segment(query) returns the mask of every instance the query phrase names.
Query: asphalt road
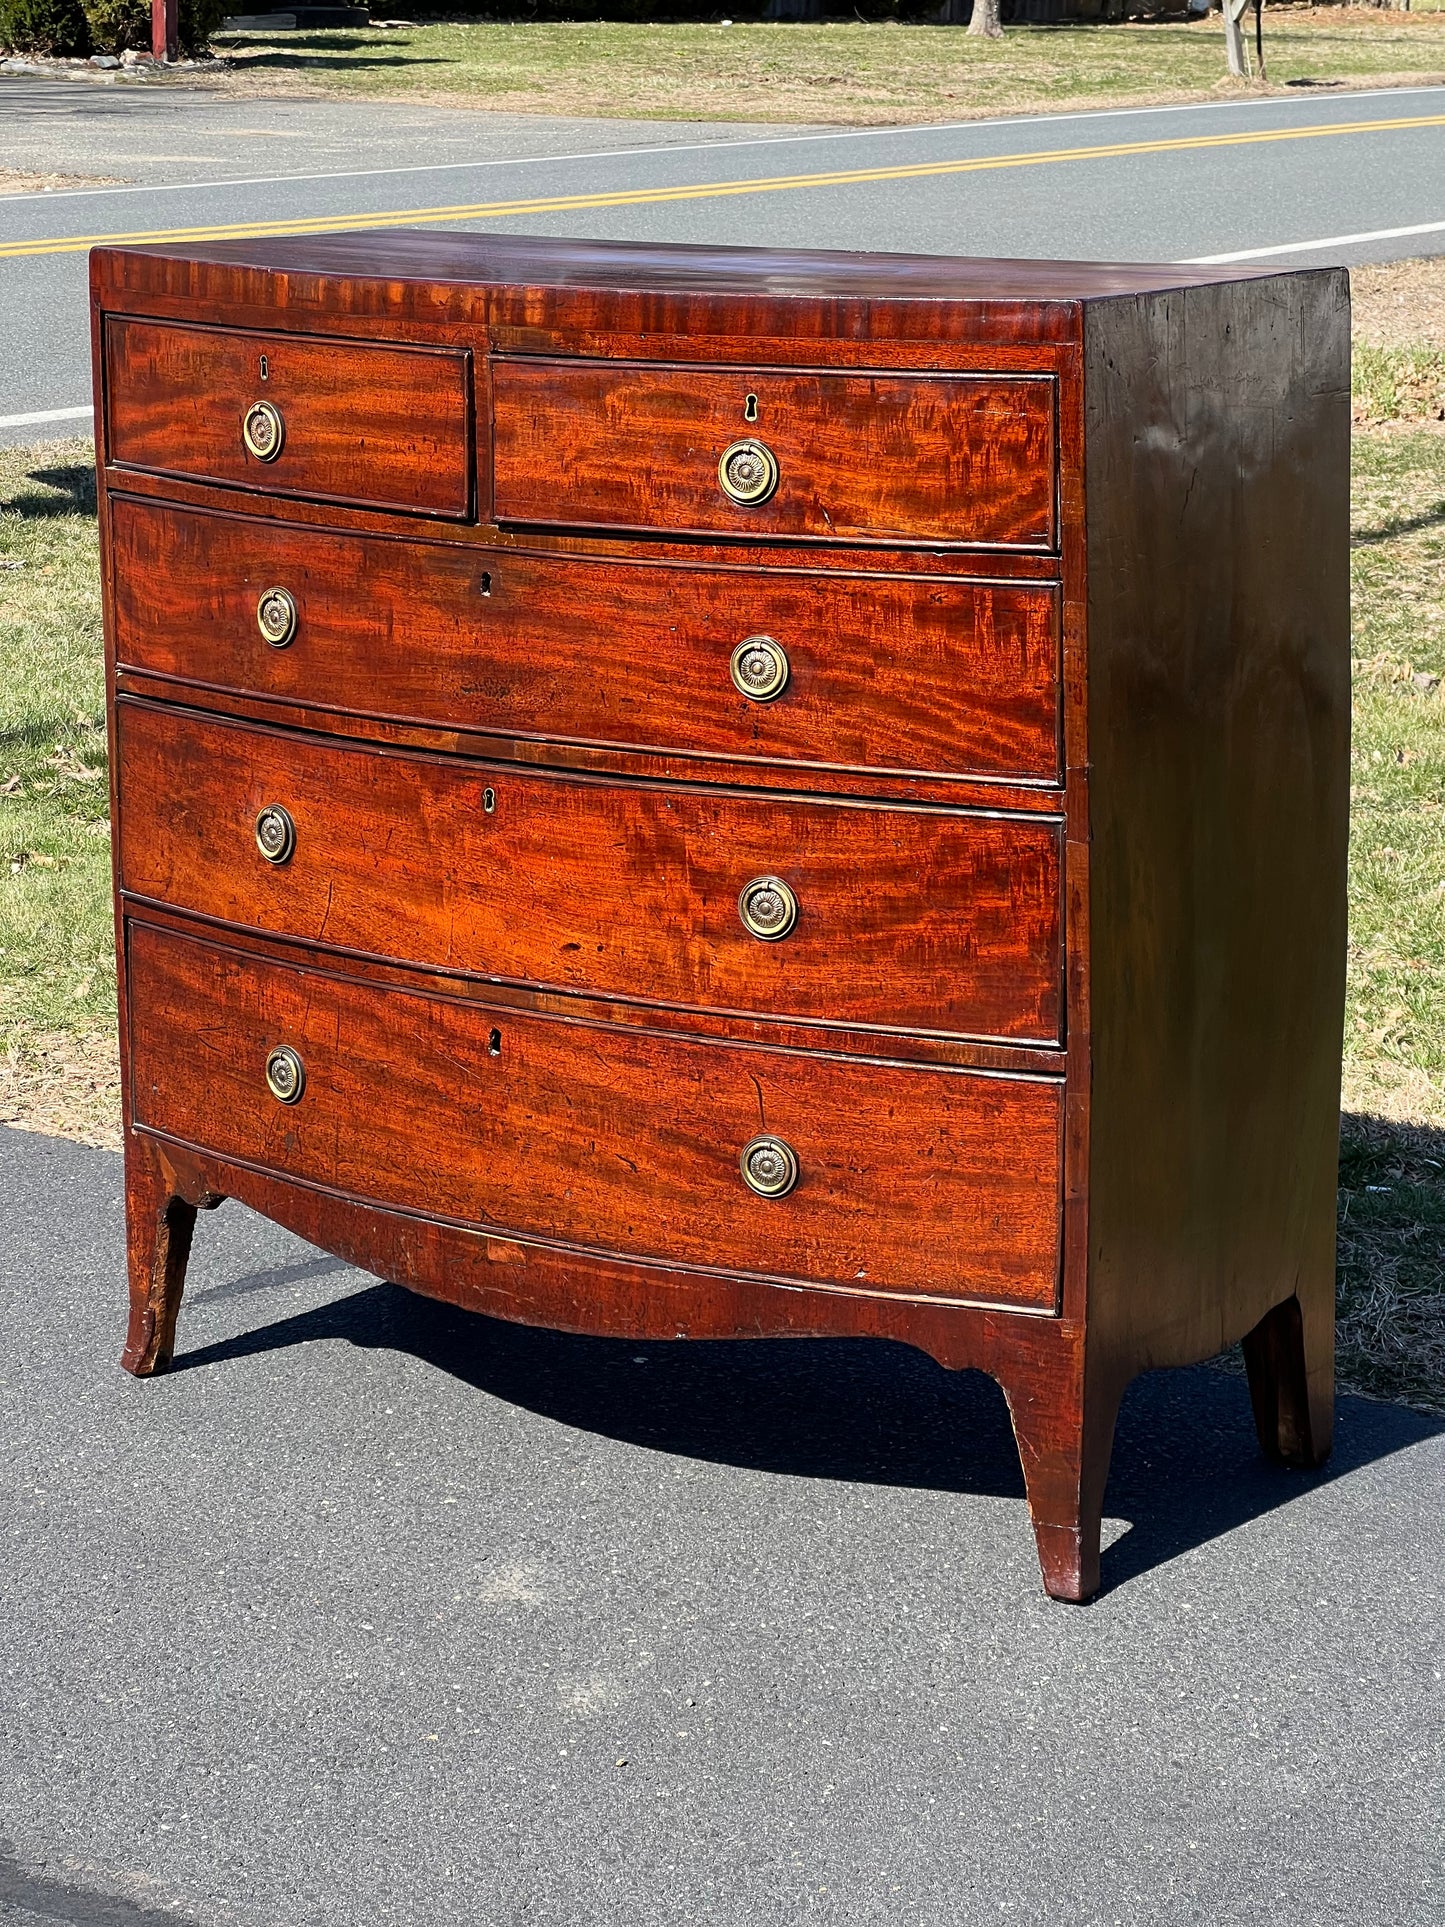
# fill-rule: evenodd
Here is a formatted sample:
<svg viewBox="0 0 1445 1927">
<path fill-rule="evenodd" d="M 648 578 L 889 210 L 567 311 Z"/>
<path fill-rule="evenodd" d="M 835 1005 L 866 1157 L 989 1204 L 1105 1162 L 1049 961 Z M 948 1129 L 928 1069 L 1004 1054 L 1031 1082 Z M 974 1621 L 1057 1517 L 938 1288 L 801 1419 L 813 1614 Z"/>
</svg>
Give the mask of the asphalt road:
<svg viewBox="0 0 1445 1927">
<path fill-rule="evenodd" d="M 794 1927 L 968 1927 L 997 1920 L 1090 1927 L 1438 1927 L 1444 1913 L 1445 1429 L 1400 1408 L 1345 1399 L 1334 1461 L 1321 1476 L 1271 1470 L 1255 1452 L 1243 1383 L 1206 1368 L 1141 1380 L 1125 1403 L 1109 1492 L 1105 1592 L 1082 1610 L 1043 1598 L 1002 1400 L 980 1376 L 951 1377 L 907 1348 L 863 1341 L 667 1345 L 581 1340 L 471 1318 L 363 1277 L 231 1204 L 201 1220 L 174 1374 L 141 1384 L 118 1371 L 124 1272 L 119 1158 L 0 1129 L 0 1411 L 0 1922 L 83 1927 Z"/>
<path fill-rule="evenodd" d="M 1249 256 L 1293 265 L 1445 250 L 1445 89 L 1416 88 L 891 130 L 803 130 L 517 119 L 410 105 L 225 99 L 211 94 L 0 77 L 0 166 L 124 175 L 131 186 L 0 200 L 0 436 L 19 441 L 66 426 L 22 418 L 84 408 L 88 390 L 84 248 L 92 238 L 161 237 L 177 230 L 255 230 L 277 223 L 418 224 L 632 238 L 1127 260 Z"/>
</svg>

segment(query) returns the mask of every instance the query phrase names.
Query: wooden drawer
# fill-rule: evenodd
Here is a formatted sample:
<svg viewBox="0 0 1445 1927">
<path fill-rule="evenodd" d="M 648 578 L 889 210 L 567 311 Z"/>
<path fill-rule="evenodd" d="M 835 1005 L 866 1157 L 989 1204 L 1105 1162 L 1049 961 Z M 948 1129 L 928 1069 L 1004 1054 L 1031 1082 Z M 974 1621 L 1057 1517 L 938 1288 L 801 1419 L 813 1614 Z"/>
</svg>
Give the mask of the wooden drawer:
<svg viewBox="0 0 1445 1927">
<path fill-rule="evenodd" d="M 1057 818 L 793 799 L 773 794 L 557 774 L 374 748 L 234 724 L 160 706 L 118 703 L 121 886 L 131 893 L 221 921 L 411 963 L 629 1000 L 813 1021 L 1052 1043 L 1062 1034 L 1061 826 Z M 762 941 L 743 926 L 738 896 L 754 878 L 778 876 L 797 897 L 797 925 L 784 937 Z M 295 853 L 274 865 L 257 848 L 257 815 L 279 805 L 294 823 Z"/>
<path fill-rule="evenodd" d="M 114 630 L 119 664 L 224 690 L 428 724 L 561 742 L 871 771 L 1059 780 L 1059 633 L 1057 589 L 1045 584 L 986 584 L 904 576 L 729 570 L 549 558 L 316 530 L 114 497 Z M 773 637 L 788 657 L 788 680 L 780 697 L 761 702 L 740 694 L 729 675 L 733 650 L 757 633 Z M 279 588 L 296 607 L 293 640 L 271 647 L 258 624 L 260 600 Z"/>
<path fill-rule="evenodd" d="M 710 369 L 612 361 L 537 359 L 494 362 L 494 513 L 501 523 L 682 530 L 768 538 L 976 545 L 1042 550 L 1056 547 L 1055 396 L 1053 378 Z M 746 507 L 727 497 L 718 470 L 727 450 L 744 440 L 762 443 L 776 461 L 776 484 L 765 499 Z"/>
<path fill-rule="evenodd" d="M 215 1153 L 369 1201 L 529 1236 L 662 1261 L 858 1289 L 970 1298 L 1052 1311 L 1059 1268 L 1061 1087 L 1057 1082 L 835 1059 L 501 1011 L 285 967 L 132 923 L 128 947 L 133 1109 L 136 1123 Z M 797 1157 L 799 1180 L 787 1196 L 758 1197 L 742 1182 L 739 1155 L 762 1132 L 781 1138 Z M 267 1089 L 266 1059 L 279 1046 L 295 1051 L 305 1072 L 299 1101 L 283 1104 Z"/>
<path fill-rule="evenodd" d="M 461 519 L 472 514 L 473 437 L 470 355 L 466 350 L 393 346 L 365 342 L 196 327 L 109 316 L 104 327 L 107 448 L 111 463 L 266 492 Z M 249 448 L 243 426 L 258 405 L 277 411 L 265 460 Z M 252 438 L 261 447 L 267 432 L 264 423 Z"/>
</svg>

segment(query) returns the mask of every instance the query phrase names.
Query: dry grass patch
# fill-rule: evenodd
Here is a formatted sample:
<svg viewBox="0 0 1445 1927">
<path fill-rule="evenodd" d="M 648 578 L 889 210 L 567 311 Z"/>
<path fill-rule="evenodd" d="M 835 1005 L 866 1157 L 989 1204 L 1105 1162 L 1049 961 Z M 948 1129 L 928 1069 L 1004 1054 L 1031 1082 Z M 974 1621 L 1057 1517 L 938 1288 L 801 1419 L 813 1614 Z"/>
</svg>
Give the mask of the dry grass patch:
<svg viewBox="0 0 1445 1927">
<path fill-rule="evenodd" d="M 1428 257 L 1363 266 L 1351 269 L 1354 344 L 1379 349 L 1426 346 L 1445 350 L 1445 257 Z"/>
<path fill-rule="evenodd" d="M 1445 421 L 1445 257 L 1394 262 L 1352 270 L 1351 279 L 1354 325 L 1354 418 L 1358 424 L 1374 426 Z"/>
<path fill-rule="evenodd" d="M 125 184 L 120 177 L 75 175 L 52 173 L 38 173 L 0 167 L 0 196 L 51 192 L 92 187 Z"/>
<path fill-rule="evenodd" d="M 67 1138 L 111 1151 L 122 1148 L 121 1095 L 114 1020 L 108 1019 L 72 1030 L 34 1032 L 12 1025 L 0 1061 L 0 1124 Z"/>
<path fill-rule="evenodd" d="M 1337 1346 L 1341 1381 L 1355 1389 L 1445 1416 L 1445 1132 L 1346 1114 L 1341 1141 L 1337 1283 Z"/>
</svg>

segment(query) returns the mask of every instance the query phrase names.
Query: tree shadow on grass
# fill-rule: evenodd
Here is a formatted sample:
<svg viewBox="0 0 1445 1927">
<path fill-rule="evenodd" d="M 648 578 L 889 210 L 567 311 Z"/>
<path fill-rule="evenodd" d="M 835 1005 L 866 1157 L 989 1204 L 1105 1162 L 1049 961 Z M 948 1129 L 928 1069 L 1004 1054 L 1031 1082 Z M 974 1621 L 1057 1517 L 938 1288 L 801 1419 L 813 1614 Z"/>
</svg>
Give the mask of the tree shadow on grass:
<svg viewBox="0 0 1445 1927">
<path fill-rule="evenodd" d="M 264 69 L 295 72 L 326 71 L 398 70 L 420 66 L 452 65 L 444 56 L 408 53 L 403 50 L 368 46 L 338 38 L 313 37 L 295 46 L 277 46 L 273 40 L 259 39 L 253 47 L 240 40 L 226 43 L 226 50 L 240 72 L 255 72 Z"/>
<path fill-rule="evenodd" d="M 95 468 L 87 462 L 27 470 L 25 481 L 37 485 L 46 492 L 28 488 L 0 498 L 0 510 L 26 520 L 41 520 L 76 514 L 94 518 L 97 512 Z"/>
<path fill-rule="evenodd" d="M 1445 499 L 1441 499 L 1428 509 L 1415 514 L 1392 517 L 1374 527 L 1357 529 L 1351 534 L 1351 548 L 1371 546 L 1394 540 L 1400 537 L 1445 524 Z"/>
</svg>

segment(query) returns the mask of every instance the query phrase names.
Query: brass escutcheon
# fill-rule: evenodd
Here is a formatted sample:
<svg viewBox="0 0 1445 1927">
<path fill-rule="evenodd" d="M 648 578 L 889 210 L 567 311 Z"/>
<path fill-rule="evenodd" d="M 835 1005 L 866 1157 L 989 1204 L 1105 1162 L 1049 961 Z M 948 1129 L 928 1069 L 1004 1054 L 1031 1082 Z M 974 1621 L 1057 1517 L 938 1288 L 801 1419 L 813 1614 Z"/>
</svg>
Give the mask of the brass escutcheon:
<svg viewBox="0 0 1445 1927">
<path fill-rule="evenodd" d="M 770 449 L 759 440 L 745 439 L 730 444 L 719 459 L 718 470 L 719 483 L 725 495 L 733 502 L 742 506 L 754 506 L 766 501 L 778 486 L 779 464 Z"/>
<path fill-rule="evenodd" d="M 257 401 L 248 408 L 242 419 L 242 431 L 245 447 L 257 459 L 264 462 L 274 461 L 281 453 L 285 432 L 283 419 L 278 409 L 270 401 Z"/>
<path fill-rule="evenodd" d="M 775 941 L 787 936 L 795 926 L 799 912 L 798 900 L 789 885 L 778 877 L 764 876 L 753 879 L 744 886 L 738 900 L 740 918 L 750 934 L 763 941 Z"/>
<path fill-rule="evenodd" d="M 759 634 L 747 638 L 732 651 L 730 670 L 732 682 L 740 693 L 751 700 L 762 703 L 770 702 L 783 692 L 788 683 L 790 672 L 789 660 L 782 646 L 769 636 Z"/>
<path fill-rule="evenodd" d="M 783 1140 L 771 1135 L 759 1135 L 743 1147 L 739 1160 L 742 1177 L 750 1189 L 761 1197 L 774 1198 L 785 1196 L 797 1184 L 800 1173 L 799 1162 L 793 1149 Z"/>
<path fill-rule="evenodd" d="M 304 1091 L 306 1079 L 305 1068 L 298 1054 L 291 1047 L 282 1045 L 273 1049 L 266 1059 L 265 1073 L 267 1086 L 273 1096 L 282 1104 L 293 1105 L 299 1101 Z"/>
<path fill-rule="evenodd" d="M 272 647 L 281 648 L 288 646 L 295 637 L 298 621 L 298 610 L 295 600 L 285 588 L 277 586 L 266 589 L 259 598 L 256 611 L 259 630 L 266 642 Z"/>
<path fill-rule="evenodd" d="M 296 831 L 294 822 L 289 813 L 282 805 L 265 806 L 257 816 L 255 826 L 255 840 L 261 855 L 270 863 L 278 866 L 286 863 L 293 854 L 296 844 Z"/>
</svg>

